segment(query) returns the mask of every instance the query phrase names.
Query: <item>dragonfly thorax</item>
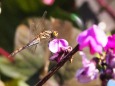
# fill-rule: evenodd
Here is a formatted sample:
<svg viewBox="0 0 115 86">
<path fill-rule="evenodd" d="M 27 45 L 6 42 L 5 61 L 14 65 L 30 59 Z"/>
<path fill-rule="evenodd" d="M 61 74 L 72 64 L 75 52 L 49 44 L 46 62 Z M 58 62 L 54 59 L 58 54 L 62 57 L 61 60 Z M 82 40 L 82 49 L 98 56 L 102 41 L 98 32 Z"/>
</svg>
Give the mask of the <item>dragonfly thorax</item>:
<svg viewBox="0 0 115 86">
<path fill-rule="evenodd" d="M 58 36 L 58 35 L 57 31 L 52 31 L 48 30 L 46 31 L 45 31 L 41 33 L 39 34 L 41 35 L 39 35 L 41 39 L 46 38 L 54 38 Z"/>
</svg>

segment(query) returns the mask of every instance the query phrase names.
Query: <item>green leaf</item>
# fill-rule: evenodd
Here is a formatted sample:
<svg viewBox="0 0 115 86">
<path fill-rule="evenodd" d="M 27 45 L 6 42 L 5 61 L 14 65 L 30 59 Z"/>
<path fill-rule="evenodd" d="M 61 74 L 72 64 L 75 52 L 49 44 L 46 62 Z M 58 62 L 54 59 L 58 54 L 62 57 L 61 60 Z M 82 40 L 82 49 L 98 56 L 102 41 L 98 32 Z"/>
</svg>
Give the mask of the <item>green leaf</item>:
<svg viewBox="0 0 115 86">
<path fill-rule="evenodd" d="M 0 58 L 0 72 L 5 75 L 11 78 L 17 79 L 22 78 L 23 79 L 25 79 L 28 78 L 19 72 L 18 71 L 13 64 L 8 61 L 8 60 L 4 58 Z"/>
<path fill-rule="evenodd" d="M 25 81 L 18 79 L 14 79 L 16 80 L 11 80 L 7 82 L 5 82 L 5 86 L 30 86 L 26 83 L 25 82 Z"/>
</svg>

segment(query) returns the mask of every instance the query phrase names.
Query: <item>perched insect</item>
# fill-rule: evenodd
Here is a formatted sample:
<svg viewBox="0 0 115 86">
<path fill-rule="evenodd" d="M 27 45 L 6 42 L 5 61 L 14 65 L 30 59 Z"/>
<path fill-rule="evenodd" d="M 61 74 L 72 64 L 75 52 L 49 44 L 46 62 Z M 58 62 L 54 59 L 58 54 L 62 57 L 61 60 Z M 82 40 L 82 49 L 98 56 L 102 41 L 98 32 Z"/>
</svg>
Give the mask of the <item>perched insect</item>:
<svg viewBox="0 0 115 86">
<path fill-rule="evenodd" d="M 12 52 L 9 57 L 12 57 L 21 51 L 31 46 L 39 44 L 41 42 L 42 39 L 52 39 L 58 36 L 58 32 L 57 31 L 52 31 L 52 30 L 45 30 L 43 32 L 40 32 L 39 34 L 37 34 L 37 31 L 35 31 L 35 29 L 32 28 L 32 29 L 30 27 L 31 31 L 35 31 L 34 33 L 35 34 L 35 38 L 31 41 L 28 43 L 26 45 L 16 50 L 14 52 Z M 43 23 L 43 20 L 46 13 L 45 11 L 44 14 L 42 17 L 41 25 Z M 40 29 L 38 28 L 39 27 L 39 25 L 36 26 L 36 29 Z M 36 33 L 35 33 L 36 32 Z"/>
</svg>

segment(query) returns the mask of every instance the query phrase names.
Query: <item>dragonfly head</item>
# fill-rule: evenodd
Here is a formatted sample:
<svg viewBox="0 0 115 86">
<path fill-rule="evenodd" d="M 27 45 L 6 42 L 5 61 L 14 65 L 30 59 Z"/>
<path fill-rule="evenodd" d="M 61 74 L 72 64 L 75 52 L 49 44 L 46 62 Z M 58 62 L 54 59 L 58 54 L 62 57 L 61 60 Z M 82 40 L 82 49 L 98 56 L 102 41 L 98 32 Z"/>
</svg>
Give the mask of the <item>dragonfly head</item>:
<svg viewBox="0 0 115 86">
<path fill-rule="evenodd" d="M 52 34 L 52 36 L 53 38 L 58 36 L 58 32 L 57 31 L 53 31 Z"/>
</svg>

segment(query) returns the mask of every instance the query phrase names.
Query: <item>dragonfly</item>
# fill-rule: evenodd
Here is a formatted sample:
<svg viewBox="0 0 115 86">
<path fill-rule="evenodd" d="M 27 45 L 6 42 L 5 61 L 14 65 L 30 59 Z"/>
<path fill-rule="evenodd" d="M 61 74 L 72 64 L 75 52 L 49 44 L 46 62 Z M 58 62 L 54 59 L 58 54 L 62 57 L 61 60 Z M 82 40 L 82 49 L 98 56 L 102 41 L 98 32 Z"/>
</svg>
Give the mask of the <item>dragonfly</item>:
<svg viewBox="0 0 115 86">
<path fill-rule="evenodd" d="M 9 55 L 9 57 L 13 57 L 14 56 L 18 53 L 25 49 L 30 47 L 31 46 L 36 45 L 40 43 L 42 39 L 53 39 L 57 37 L 58 36 L 58 32 L 53 30 L 44 30 L 44 27 L 43 30 L 45 31 L 43 31 L 38 34 L 37 33 L 37 29 L 39 29 L 40 24 L 38 25 L 34 24 L 35 21 L 34 20 L 30 28 L 31 33 L 32 32 L 34 32 L 35 36 L 33 40 L 32 40 L 24 46 L 19 48 L 20 49 L 17 49 Z M 45 16 L 47 12 L 46 10 L 43 15 L 41 21 L 42 19 L 41 24 L 45 21 L 44 20 Z M 36 20 L 36 19 L 35 18 L 35 20 Z M 36 25 L 36 26 L 35 27 L 35 25 Z M 32 28 L 31 29 L 31 27 L 32 27 Z M 34 27 L 36 28 L 33 28 Z M 35 32 L 36 32 L 36 33 L 35 34 Z"/>
</svg>

